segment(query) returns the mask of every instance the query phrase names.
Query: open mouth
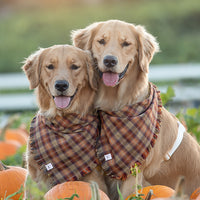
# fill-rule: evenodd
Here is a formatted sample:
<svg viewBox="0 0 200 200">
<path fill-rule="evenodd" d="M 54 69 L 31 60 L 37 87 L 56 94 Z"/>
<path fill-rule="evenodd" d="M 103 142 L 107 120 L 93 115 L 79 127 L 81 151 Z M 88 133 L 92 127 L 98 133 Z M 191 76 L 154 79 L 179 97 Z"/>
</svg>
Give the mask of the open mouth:
<svg viewBox="0 0 200 200">
<path fill-rule="evenodd" d="M 117 73 L 115 73 L 111 71 L 103 72 L 99 71 L 100 75 L 100 77 L 102 77 L 104 84 L 107 86 L 113 87 L 117 85 L 122 78 L 123 78 L 126 73 L 127 70 L 129 66 L 129 63 L 128 63 L 125 68 L 123 72 L 119 74 Z"/>
<path fill-rule="evenodd" d="M 53 96 L 54 101 L 57 108 L 64 109 L 69 107 L 73 99 L 77 92 L 77 90 L 76 90 L 73 96 L 67 96 L 61 95 L 57 96 Z"/>
</svg>

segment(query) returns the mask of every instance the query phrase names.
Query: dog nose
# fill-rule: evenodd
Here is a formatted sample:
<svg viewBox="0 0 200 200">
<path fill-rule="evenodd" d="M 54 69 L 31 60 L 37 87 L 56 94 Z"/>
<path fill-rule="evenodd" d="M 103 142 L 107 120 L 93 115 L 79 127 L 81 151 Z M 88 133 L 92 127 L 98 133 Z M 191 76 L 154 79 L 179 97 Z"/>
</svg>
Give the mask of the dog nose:
<svg viewBox="0 0 200 200">
<path fill-rule="evenodd" d="M 110 68 L 116 66 L 118 62 L 117 58 L 115 56 L 107 55 L 106 57 L 105 55 L 103 62 L 105 66 Z"/>
<path fill-rule="evenodd" d="M 57 80 L 55 83 L 55 87 L 58 91 L 62 92 L 68 89 L 69 88 L 69 84 L 68 81 L 64 80 Z"/>
</svg>

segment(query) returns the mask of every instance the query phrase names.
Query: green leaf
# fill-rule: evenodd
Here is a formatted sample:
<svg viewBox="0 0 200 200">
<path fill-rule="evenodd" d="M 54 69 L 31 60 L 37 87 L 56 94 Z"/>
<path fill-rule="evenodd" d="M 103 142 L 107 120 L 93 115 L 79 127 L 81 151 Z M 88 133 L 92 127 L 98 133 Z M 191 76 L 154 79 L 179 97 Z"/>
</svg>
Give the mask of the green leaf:
<svg viewBox="0 0 200 200">
<path fill-rule="evenodd" d="M 72 200 L 76 197 L 79 198 L 78 194 L 74 193 L 76 194 L 73 194 L 71 197 L 67 198 L 62 199 L 64 198 L 61 199 L 57 199 L 60 200 Z"/>
<path fill-rule="evenodd" d="M 120 200 L 124 200 L 124 199 L 121 192 L 119 188 L 119 184 L 117 182 L 117 189 L 119 196 Z"/>
<path fill-rule="evenodd" d="M 8 196 L 7 196 L 5 200 L 12 200 L 11 197 L 15 197 L 14 196 L 21 193 L 23 193 L 24 190 L 23 185 L 22 185 L 19 190 L 19 191 L 16 192 Z M 23 194 L 21 194 L 20 198 L 18 199 L 21 200 L 22 200 L 23 196 Z"/>
<path fill-rule="evenodd" d="M 169 86 L 166 92 L 167 93 L 161 93 L 161 98 L 163 106 L 164 105 L 172 99 L 175 95 L 174 89 L 170 86 Z"/>
<path fill-rule="evenodd" d="M 187 131 L 190 133 L 195 135 L 198 141 L 200 141 L 200 107 L 198 108 L 188 108 L 185 113 L 183 111 L 178 113 L 176 117 L 180 119 L 180 121 L 185 121 L 187 127 Z"/>
<path fill-rule="evenodd" d="M 197 109 L 195 108 L 189 108 L 188 110 L 187 108 L 186 114 L 192 117 L 195 117 L 197 113 Z"/>
</svg>

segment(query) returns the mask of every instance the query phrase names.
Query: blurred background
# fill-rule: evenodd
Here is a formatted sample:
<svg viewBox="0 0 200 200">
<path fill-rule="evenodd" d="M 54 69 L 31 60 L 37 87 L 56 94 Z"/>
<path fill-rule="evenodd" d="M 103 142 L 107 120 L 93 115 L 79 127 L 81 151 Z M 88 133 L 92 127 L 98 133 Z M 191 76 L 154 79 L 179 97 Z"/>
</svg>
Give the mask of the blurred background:
<svg viewBox="0 0 200 200">
<path fill-rule="evenodd" d="M 70 38 L 70 32 L 74 29 L 82 28 L 96 21 L 112 19 L 118 19 L 137 24 L 141 24 L 145 26 L 149 32 L 156 36 L 160 44 L 161 52 L 153 60 L 152 64 L 181 63 L 195 63 L 200 62 L 200 4 L 199 0 L 27 0 L 0 0 L 0 73 L 16 72 L 20 72 L 21 62 L 31 53 L 41 47 L 48 47 L 55 44 L 60 44 L 71 43 Z"/>
<path fill-rule="evenodd" d="M 37 106 L 33 92 L 28 90 L 28 82 L 21 69 L 23 60 L 40 47 L 48 47 L 55 44 L 71 44 L 70 36 L 71 30 L 82 28 L 94 22 L 112 19 L 119 19 L 131 23 L 144 25 L 148 31 L 156 37 L 160 44 L 161 52 L 155 55 L 150 67 L 150 80 L 159 86 L 161 92 L 166 92 L 169 85 L 172 86 L 175 93 L 172 101 L 168 102 L 169 108 L 175 113 L 183 108 L 192 107 L 199 107 L 200 101 L 200 21 L 200 0 L 102 0 L 6 0 L 0 0 L 0 112 L 9 112 L 27 110 L 36 110 Z"/>
<path fill-rule="evenodd" d="M 183 109 L 190 107 L 198 108 L 200 104 L 200 4 L 199 0 L 100 0 L 4 0 L 0 0 L 0 112 L 8 112 L 28 110 L 38 110 L 33 92 L 28 90 L 28 82 L 21 69 L 23 60 L 40 47 L 48 47 L 55 44 L 71 44 L 70 36 L 71 30 L 82 28 L 94 22 L 112 19 L 120 19 L 131 23 L 144 25 L 148 31 L 156 37 L 160 44 L 161 52 L 155 55 L 150 67 L 150 80 L 159 86 L 161 92 L 166 93 L 168 86 L 172 86 L 174 94 L 173 100 L 168 102 L 169 108 L 172 112 L 176 113 Z"/>
<path fill-rule="evenodd" d="M 29 90 L 28 82 L 21 69 L 23 60 L 40 47 L 48 47 L 55 44 L 71 44 L 70 37 L 71 30 L 82 28 L 94 22 L 112 19 L 119 19 L 131 23 L 144 25 L 148 31 L 156 37 L 160 44 L 161 53 L 156 54 L 150 66 L 150 72 L 149 76 L 150 80 L 158 86 L 162 93 L 163 104 L 181 120 L 187 128 L 189 132 L 200 141 L 200 0 L 0 0 L 0 144 L 7 140 L 5 128 L 22 129 L 28 133 L 31 120 L 37 111 L 37 105 L 33 91 Z M 23 165 L 23 154 L 26 148 L 26 144 L 11 155 L 6 155 L 0 158 L 5 163 L 11 165 Z M 28 181 L 27 191 L 29 199 L 43 199 L 44 192 L 36 188 L 32 182 Z M 8 123 L 10 118 L 17 113 L 18 116 L 14 123 Z M 4 151 L 0 147 L 0 152 Z"/>
</svg>

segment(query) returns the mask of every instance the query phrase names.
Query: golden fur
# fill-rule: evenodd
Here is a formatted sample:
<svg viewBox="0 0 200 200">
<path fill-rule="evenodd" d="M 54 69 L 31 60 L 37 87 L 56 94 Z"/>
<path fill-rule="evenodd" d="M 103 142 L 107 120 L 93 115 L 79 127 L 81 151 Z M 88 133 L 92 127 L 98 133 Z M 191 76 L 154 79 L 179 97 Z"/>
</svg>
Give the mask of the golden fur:
<svg viewBox="0 0 200 200">
<path fill-rule="evenodd" d="M 76 113 L 82 116 L 88 113 L 93 113 L 93 103 L 96 91 L 96 80 L 94 74 L 93 66 L 93 62 L 90 54 L 88 51 L 84 51 L 76 47 L 71 46 L 67 45 L 56 45 L 51 47 L 39 50 L 27 58 L 23 67 L 23 69 L 29 80 L 30 84 L 30 89 L 36 88 L 36 94 L 38 101 L 39 108 L 39 112 L 49 118 L 55 117 L 57 115 L 66 116 L 70 113 Z M 51 186 L 49 177 L 40 170 L 37 164 L 34 159 L 34 155 L 30 152 L 30 144 L 28 144 L 27 151 L 27 165 L 29 173 L 34 180 L 38 183 L 44 182 L 49 189 Z M 75 95 L 70 104 L 67 108 L 63 109 L 57 108 L 52 97 L 61 94 L 55 87 L 55 82 L 58 80 L 64 80 L 68 81 L 69 85 L 68 89 L 64 91 L 64 95 L 71 96 Z M 91 174 L 83 178 L 84 181 L 92 181 L 94 176 L 96 181 L 100 186 L 106 190 L 105 185 L 101 179 L 101 175 L 98 171 L 94 170 L 91 177 Z M 78 69 L 74 68 L 74 65 L 78 66 Z"/>
<path fill-rule="evenodd" d="M 92 111 L 92 106 L 96 88 L 97 87 L 95 82 L 94 73 L 91 57 L 89 53 L 75 47 L 68 45 L 56 45 L 51 47 L 39 50 L 28 57 L 25 62 L 23 69 L 30 83 L 30 89 L 36 88 L 36 93 L 37 99 L 39 106 L 39 111 L 48 117 L 53 117 L 57 115 L 66 115 L 69 113 L 76 113 L 82 115 L 86 114 Z M 53 100 L 53 96 L 58 96 L 59 92 L 55 87 L 55 82 L 58 80 L 65 80 L 69 82 L 69 88 L 66 90 L 64 95 L 68 96 L 72 96 L 76 93 L 70 105 L 67 109 L 58 109 L 55 104 Z M 72 65 L 75 65 L 79 67 L 78 69 L 71 69 Z M 50 65 L 54 66 L 54 69 L 47 69 Z"/>
<path fill-rule="evenodd" d="M 95 107 L 104 110 L 119 110 L 126 105 L 130 105 L 143 100 L 148 96 L 148 74 L 149 64 L 155 53 L 159 51 L 159 46 L 155 38 L 145 30 L 145 28 L 140 25 L 136 26 L 132 24 L 117 20 L 110 20 L 108 21 L 95 23 L 83 29 L 77 30 L 72 32 L 72 37 L 74 45 L 85 50 L 90 50 L 98 69 L 101 73 L 109 71 L 119 74 L 123 72 L 128 63 L 129 66 L 123 78 L 113 87 L 108 87 L 100 79 L 99 87 L 95 103 Z M 176 138 L 178 129 L 177 120 L 175 117 L 164 108 L 162 108 L 162 117 L 160 133 L 154 148 L 151 150 L 149 155 L 141 167 L 142 173 L 139 175 L 144 176 L 143 182 L 146 184 L 162 184 L 174 188 L 179 176 L 181 175 L 185 176 L 185 191 L 189 196 L 200 184 L 200 149 L 199 145 L 191 135 L 186 132 L 184 134 L 183 140 L 179 147 L 168 161 L 164 160 L 164 156 L 172 147 Z M 132 192 L 135 181 L 134 177 L 130 176 L 126 181 L 120 181 L 120 187 L 124 198 Z M 116 185 L 117 181 L 105 176 L 105 178 L 111 200 L 117 199 Z M 112 69 L 105 66 L 103 59 L 108 55 L 116 56 L 118 62 Z"/>
</svg>

